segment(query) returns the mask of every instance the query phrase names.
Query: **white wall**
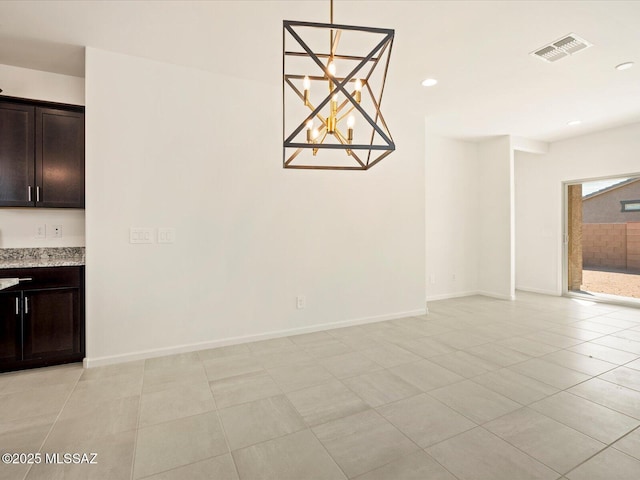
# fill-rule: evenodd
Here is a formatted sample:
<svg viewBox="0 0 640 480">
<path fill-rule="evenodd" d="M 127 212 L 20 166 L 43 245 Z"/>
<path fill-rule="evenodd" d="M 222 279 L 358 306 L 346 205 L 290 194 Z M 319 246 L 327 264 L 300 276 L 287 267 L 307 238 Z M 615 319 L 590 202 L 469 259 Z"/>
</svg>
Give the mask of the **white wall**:
<svg viewBox="0 0 640 480">
<path fill-rule="evenodd" d="M 509 135 L 478 143 L 478 157 L 480 173 L 477 179 L 480 191 L 478 198 L 480 225 L 478 233 L 479 257 L 478 278 L 479 290 L 482 294 L 505 299 L 513 299 L 515 294 L 515 260 L 514 201 L 514 155 Z"/>
<path fill-rule="evenodd" d="M 563 182 L 578 181 L 599 177 L 628 175 L 640 173 L 640 123 L 552 143 L 548 153 L 543 155 L 515 152 L 516 209 L 516 285 L 518 289 L 557 295 L 562 294 L 563 230 Z"/>
<path fill-rule="evenodd" d="M 427 299 L 431 300 L 475 294 L 478 290 L 478 270 L 479 256 L 478 233 L 480 225 L 478 196 L 480 191 L 479 181 L 480 167 L 478 159 L 478 145 L 474 143 L 445 138 L 427 134 L 426 139 L 425 193 L 426 209 L 426 277 Z"/>
<path fill-rule="evenodd" d="M 85 226 L 84 211 L 75 209 L 62 209 L 0 208 L 0 248 L 55 247 L 85 246 L 84 230 Z M 0 86 L 3 90 L 2 95 L 80 105 L 84 105 L 84 79 L 0 64 Z M 53 232 L 52 225 L 63 225 L 63 238 L 35 238 L 36 230 L 39 225 L 47 225 L 48 231 Z"/>
<path fill-rule="evenodd" d="M 476 294 L 481 294 L 511 300 L 514 296 L 514 263 L 513 157 L 511 140 L 508 136 L 477 142 L 469 142 L 439 137 L 427 133 L 425 182 L 426 186 L 426 279 L 428 300 L 432 300 Z"/>
<path fill-rule="evenodd" d="M 0 248 L 24 248 L 47 247 L 80 247 L 85 246 L 85 210 L 77 209 L 27 208 L 0 208 Z M 36 238 L 37 226 L 46 225 L 46 238 Z M 54 225 L 62 225 L 62 238 L 53 238 Z"/>
<path fill-rule="evenodd" d="M 229 77 L 88 48 L 86 61 L 87 115 L 87 364 L 92 365 L 296 332 L 311 331 L 336 322 L 368 321 L 425 312 L 424 260 L 424 161 L 423 122 L 397 108 L 385 112 L 399 149 L 368 172 L 296 171 L 282 170 L 281 85 Z M 129 227 L 175 227 L 176 244 L 133 245 L 128 243 Z M 385 104 L 392 105 L 401 88 L 391 85 L 385 95 Z M 296 298 L 300 294 L 306 295 L 307 309 L 296 310 Z"/>
</svg>

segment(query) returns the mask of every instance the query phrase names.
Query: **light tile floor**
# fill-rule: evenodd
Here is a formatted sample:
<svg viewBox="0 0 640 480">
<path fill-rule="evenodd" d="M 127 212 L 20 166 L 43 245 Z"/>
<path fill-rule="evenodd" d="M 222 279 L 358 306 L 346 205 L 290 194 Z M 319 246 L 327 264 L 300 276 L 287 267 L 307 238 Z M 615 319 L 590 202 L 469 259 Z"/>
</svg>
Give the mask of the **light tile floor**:
<svg viewBox="0 0 640 480">
<path fill-rule="evenodd" d="M 519 292 L 515 302 L 473 297 L 431 302 L 429 315 L 370 324 L 92 369 L 72 365 L 0 375 L 0 452 L 41 453 L 41 463 L 30 465 L 0 464 L 0 479 L 117 479 L 314 480 L 356 478 L 360 480 L 511 480 L 515 479 L 640 480 L 640 310 Z M 45 463 L 47 453 L 98 453 L 96 465 Z"/>
</svg>

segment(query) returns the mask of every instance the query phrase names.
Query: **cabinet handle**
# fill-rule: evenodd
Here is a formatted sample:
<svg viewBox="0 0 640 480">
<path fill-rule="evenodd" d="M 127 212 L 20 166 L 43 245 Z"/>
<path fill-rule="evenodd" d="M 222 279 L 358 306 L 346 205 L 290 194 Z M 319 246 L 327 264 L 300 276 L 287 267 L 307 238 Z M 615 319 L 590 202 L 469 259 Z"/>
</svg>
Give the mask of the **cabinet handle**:
<svg viewBox="0 0 640 480">
<path fill-rule="evenodd" d="M 30 278 L 18 278 L 18 282 L 22 282 L 31 281 L 34 279 L 32 278 L 28 277 Z"/>
<path fill-rule="evenodd" d="M 19 299 L 20 298 L 16 297 L 16 315 L 19 315 Z"/>
<path fill-rule="evenodd" d="M 40 200 L 40 188 L 38 185 L 36 188 L 36 201 L 39 202 Z"/>
<path fill-rule="evenodd" d="M 32 200 L 32 188 L 29 184 L 28 189 L 28 201 L 31 202 Z"/>
<path fill-rule="evenodd" d="M 28 314 L 29 312 L 29 310 L 28 297 L 25 297 L 25 314 Z"/>
</svg>

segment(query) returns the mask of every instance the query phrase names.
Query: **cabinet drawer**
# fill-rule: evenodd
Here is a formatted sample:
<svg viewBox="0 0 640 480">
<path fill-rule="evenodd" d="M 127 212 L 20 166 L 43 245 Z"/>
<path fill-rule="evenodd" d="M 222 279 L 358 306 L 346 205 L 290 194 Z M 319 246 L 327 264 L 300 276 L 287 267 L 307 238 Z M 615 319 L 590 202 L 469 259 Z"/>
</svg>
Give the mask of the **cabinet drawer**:
<svg viewBox="0 0 640 480">
<path fill-rule="evenodd" d="M 79 288 L 82 282 L 83 272 L 83 267 L 72 266 L 68 267 L 48 267 L 17 269 L 0 269 L 0 278 L 18 278 L 25 279 L 30 278 L 31 280 L 22 281 L 17 285 L 3 291 L 7 292 L 21 290 L 30 290 L 48 288 L 74 287 Z"/>
</svg>

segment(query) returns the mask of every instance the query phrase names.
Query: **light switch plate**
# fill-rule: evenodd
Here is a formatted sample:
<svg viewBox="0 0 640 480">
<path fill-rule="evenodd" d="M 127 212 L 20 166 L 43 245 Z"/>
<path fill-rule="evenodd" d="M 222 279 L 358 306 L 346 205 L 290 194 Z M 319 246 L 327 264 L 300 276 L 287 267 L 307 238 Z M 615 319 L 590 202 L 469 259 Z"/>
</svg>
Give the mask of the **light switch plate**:
<svg viewBox="0 0 640 480">
<path fill-rule="evenodd" d="M 153 228 L 131 227 L 130 230 L 130 244 L 150 244 L 154 242 L 153 233 Z"/>
<path fill-rule="evenodd" d="M 51 237 L 56 238 L 61 238 L 63 237 L 62 230 L 63 226 L 61 225 L 51 225 Z"/>
<path fill-rule="evenodd" d="M 158 243 L 175 243 L 175 229 L 173 228 L 163 227 L 158 229 Z"/>
</svg>

